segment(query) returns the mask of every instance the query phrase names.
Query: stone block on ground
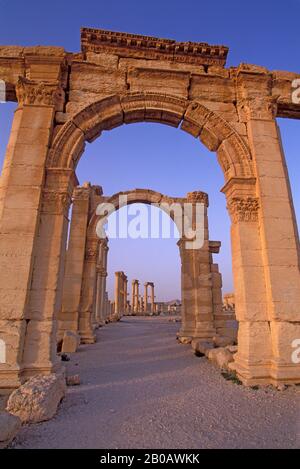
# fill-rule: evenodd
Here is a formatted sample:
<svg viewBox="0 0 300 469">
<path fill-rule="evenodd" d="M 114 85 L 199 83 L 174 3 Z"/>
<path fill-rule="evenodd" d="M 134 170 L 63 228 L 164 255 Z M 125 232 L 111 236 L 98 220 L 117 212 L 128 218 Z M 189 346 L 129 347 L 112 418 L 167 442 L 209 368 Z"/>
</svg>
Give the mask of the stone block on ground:
<svg viewBox="0 0 300 469">
<path fill-rule="evenodd" d="M 192 341 L 192 347 L 196 355 L 201 356 L 205 356 L 206 352 L 214 348 L 214 344 L 211 342 L 206 341 L 197 339 L 196 339 Z"/>
<path fill-rule="evenodd" d="M 230 351 L 230 352 L 234 354 L 235 352 L 236 354 L 238 350 L 238 346 L 236 345 L 228 345 L 230 346 L 226 346 L 226 349 Z"/>
<path fill-rule="evenodd" d="M 51 419 L 55 414 L 59 404 L 65 395 L 66 391 L 66 383 L 64 374 L 62 373 L 56 374 L 54 373 L 46 376 L 37 376 L 30 379 L 11 394 L 8 400 L 7 407 L 7 411 L 19 417 L 23 423 L 36 423 Z"/>
<path fill-rule="evenodd" d="M 213 339 L 213 341 L 216 347 L 225 347 L 229 345 L 233 345 L 234 344 L 234 340 L 232 338 L 224 336 L 214 336 Z"/>
<path fill-rule="evenodd" d="M 6 411 L 2 411 L 4 412 L 0 412 L 0 450 L 6 447 L 10 444 L 17 434 L 20 428 L 22 423 L 20 418 Z"/>
<path fill-rule="evenodd" d="M 178 336 L 178 339 L 179 343 L 184 344 L 191 344 L 192 340 L 192 338 L 190 337 L 186 337 Z"/>
<path fill-rule="evenodd" d="M 220 368 L 223 369 L 227 370 L 228 368 L 228 364 L 232 362 L 233 362 L 233 354 L 227 349 L 223 347 L 219 347 L 221 348 L 210 349 L 207 355 L 208 359 L 210 360 L 216 365 Z"/>
<path fill-rule="evenodd" d="M 80 340 L 79 335 L 72 331 L 65 331 L 62 344 L 62 349 L 60 350 L 64 353 L 75 353 L 80 343 Z"/>
</svg>

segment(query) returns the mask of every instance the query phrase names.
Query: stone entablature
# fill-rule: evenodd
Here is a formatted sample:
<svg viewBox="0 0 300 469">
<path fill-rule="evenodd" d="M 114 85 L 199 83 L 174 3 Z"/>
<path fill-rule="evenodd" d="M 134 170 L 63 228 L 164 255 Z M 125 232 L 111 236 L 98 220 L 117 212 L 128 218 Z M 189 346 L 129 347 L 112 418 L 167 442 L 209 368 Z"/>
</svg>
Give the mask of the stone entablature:
<svg viewBox="0 0 300 469">
<path fill-rule="evenodd" d="M 70 53 L 59 47 L 27 47 L 5 46 L 0 47 L 0 79 L 6 81 L 7 100 L 17 100 L 16 89 L 20 77 L 42 85 L 41 89 L 45 89 L 51 84 L 58 84 L 58 100 L 61 105 L 56 117 L 59 126 L 89 103 L 114 94 L 122 94 L 139 90 L 170 94 L 192 100 L 198 100 L 210 110 L 218 113 L 229 122 L 244 124 L 249 117 L 263 119 L 271 116 L 300 118 L 300 104 L 292 102 L 292 82 L 300 77 L 299 73 L 280 71 L 270 71 L 265 67 L 242 63 L 236 67 L 224 68 L 228 50 L 225 46 L 212 46 L 206 43 L 176 42 L 176 41 L 131 34 L 82 28 L 82 53 Z M 246 134 L 243 125 L 237 125 L 240 135 Z M 23 101 L 23 93 L 19 94 L 20 103 Z M 40 91 L 34 100 L 39 99 Z"/>
<path fill-rule="evenodd" d="M 178 42 L 174 40 L 152 37 L 141 35 L 87 28 L 81 28 L 81 48 L 82 52 L 116 53 L 122 57 L 136 57 L 148 59 L 159 59 L 198 64 L 212 65 L 225 65 L 228 52 L 228 48 L 221 45 L 210 45 L 206 43 L 194 42 Z"/>
</svg>

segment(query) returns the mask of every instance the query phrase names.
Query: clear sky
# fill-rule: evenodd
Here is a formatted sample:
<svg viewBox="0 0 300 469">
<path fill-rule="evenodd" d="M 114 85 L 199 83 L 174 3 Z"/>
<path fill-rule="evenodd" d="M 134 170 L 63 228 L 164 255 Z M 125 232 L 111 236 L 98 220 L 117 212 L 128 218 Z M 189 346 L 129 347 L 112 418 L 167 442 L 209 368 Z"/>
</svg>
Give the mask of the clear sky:
<svg viewBox="0 0 300 469">
<path fill-rule="evenodd" d="M 230 49 L 227 65 L 237 65 L 242 62 L 264 65 L 270 69 L 300 72 L 300 0 L 254 0 L 250 2 L 231 0 L 215 0 L 211 2 L 198 0 L 153 0 L 149 2 L 139 0 L 91 1 L 58 1 L 44 2 L 40 0 L 0 0 L 0 45 L 59 45 L 72 52 L 80 51 L 80 27 L 84 26 L 151 35 L 185 41 L 198 41 L 227 45 Z M 167 126 L 141 123 L 121 127 L 105 133 L 87 148 L 78 166 L 78 176 L 81 183 L 88 180 L 95 184 L 102 185 L 105 193 L 109 194 L 137 187 L 153 189 L 169 195 L 182 196 L 192 190 L 202 190 L 209 193 L 210 205 L 209 212 L 210 238 L 222 241 L 221 253 L 215 257 L 223 274 L 224 291 L 231 291 L 232 285 L 229 221 L 225 206 L 225 198 L 219 191 L 223 184 L 223 176 L 214 154 L 207 151 L 204 146 L 187 134 Z M 142 281 L 155 281 L 157 300 L 172 299 L 180 296 L 180 266 L 176 239 L 166 240 L 111 240 L 109 255 L 109 291 L 113 291 L 113 271 L 124 270 L 130 279 L 138 278 Z M 300 170 L 299 153 L 300 121 L 279 119 L 298 221 L 300 213 Z M 0 104 L 0 161 L 2 165 L 15 104 Z"/>
</svg>

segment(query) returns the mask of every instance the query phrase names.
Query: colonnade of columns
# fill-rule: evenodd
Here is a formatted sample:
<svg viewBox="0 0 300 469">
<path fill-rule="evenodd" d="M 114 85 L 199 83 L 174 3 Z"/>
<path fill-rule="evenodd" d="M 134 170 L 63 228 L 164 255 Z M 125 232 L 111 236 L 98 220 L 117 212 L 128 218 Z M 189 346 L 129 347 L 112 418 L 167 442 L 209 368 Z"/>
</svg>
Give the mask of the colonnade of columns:
<svg viewBox="0 0 300 469">
<path fill-rule="evenodd" d="M 73 204 L 68 247 L 66 252 L 65 271 L 62 295 L 62 307 L 58 315 L 58 322 L 57 341 L 62 342 L 66 331 L 72 331 L 79 339 L 81 343 L 95 343 L 95 328 L 104 325 L 110 316 L 110 306 L 106 290 L 108 243 L 107 238 L 100 238 L 94 233 L 89 231 L 89 224 L 92 212 L 102 194 L 102 188 L 86 183 L 74 189 L 73 194 Z M 79 341 L 74 341 L 74 352 Z"/>
</svg>

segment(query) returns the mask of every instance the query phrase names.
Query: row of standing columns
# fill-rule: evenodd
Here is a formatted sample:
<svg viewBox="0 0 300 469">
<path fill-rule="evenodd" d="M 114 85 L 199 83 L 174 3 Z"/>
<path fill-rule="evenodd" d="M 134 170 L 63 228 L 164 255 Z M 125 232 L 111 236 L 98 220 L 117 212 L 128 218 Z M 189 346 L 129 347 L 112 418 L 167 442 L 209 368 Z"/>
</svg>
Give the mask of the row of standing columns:
<svg viewBox="0 0 300 469">
<path fill-rule="evenodd" d="M 112 307 L 106 289 L 108 246 L 108 238 L 99 239 L 89 228 L 91 212 L 102 194 L 102 188 L 86 183 L 82 186 L 74 189 L 73 196 L 72 214 L 68 248 L 66 253 L 65 270 L 62 295 L 62 308 L 58 315 L 58 324 L 57 339 L 58 343 L 63 341 L 65 334 L 70 332 L 78 336 L 78 340 L 74 340 L 74 350 L 68 351 L 75 351 L 78 343 L 95 343 L 95 328 L 103 325 L 110 320 Z"/>
<path fill-rule="evenodd" d="M 144 293 L 143 298 L 139 292 L 139 288 L 140 282 L 136 279 L 132 280 L 131 303 L 131 312 L 134 314 L 143 312 L 146 313 L 154 313 L 156 309 L 155 301 L 154 286 L 154 282 L 144 282 Z M 147 298 L 149 298 L 148 293 L 148 286 L 151 290 L 150 297 L 150 305 Z"/>
</svg>

